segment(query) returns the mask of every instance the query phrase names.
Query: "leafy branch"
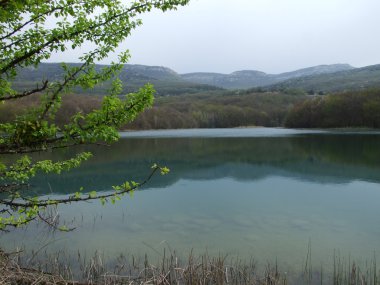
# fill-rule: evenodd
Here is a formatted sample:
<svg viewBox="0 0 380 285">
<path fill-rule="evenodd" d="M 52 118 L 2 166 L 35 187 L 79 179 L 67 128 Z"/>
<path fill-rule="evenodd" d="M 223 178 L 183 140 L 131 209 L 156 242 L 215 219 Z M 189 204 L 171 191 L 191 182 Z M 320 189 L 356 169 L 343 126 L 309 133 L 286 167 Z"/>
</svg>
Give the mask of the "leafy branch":
<svg viewBox="0 0 380 285">
<path fill-rule="evenodd" d="M 3 206 L 2 212 L 5 213 L 17 212 L 19 216 L 9 215 L 9 217 L 0 216 L 0 230 L 5 230 L 9 227 L 20 227 L 30 222 L 30 221 L 38 219 L 48 224 L 53 225 L 48 219 L 41 214 L 46 211 L 48 207 L 57 206 L 64 204 L 70 204 L 76 202 L 83 202 L 95 200 L 99 200 L 103 205 L 109 201 L 113 204 L 127 194 L 131 195 L 138 189 L 142 187 L 150 181 L 154 175 L 158 172 L 162 175 L 165 175 L 169 173 L 169 169 L 156 164 L 152 165 L 150 174 L 145 179 L 145 180 L 139 183 L 132 181 L 127 181 L 119 185 L 112 186 L 113 192 L 101 194 L 95 191 L 84 193 L 82 188 L 77 192 L 66 198 L 52 199 L 41 199 L 37 197 L 27 197 L 20 194 L 20 192 L 15 192 L 11 198 L 0 199 L 0 202 Z"/>
<path fill-rule="evenodd" d="M 99 70 L 95 68 L 95 62 L 106 59 L 142 22 L 136 17 L 153 9 L 164 11 L 171 10 L 187 4 L 189 0 L 134 0 L 130 1 L 112 0 L 27 0 L 0 0 L 0 104 L 6 107 L 10 100 L 19 100 L 26 97 L 36 99 L 38 105 L 28 108 L 8 122 L 0 122 L 0 229 L 4 230 L 10 227 L 19 227 L 37 219 L 52 225 L 56 224 L 50 217 L 45 215 L 48 208 L 76 202 L 95 200 L 114 202 L 124 195 L 147 183 L 156 172 L 167 173 L 168 169 L 155 165 L 147 179 L 140 183 L 129 182 L 113 187 L 113 193 L 99 194 L 93 191 L 85 194 L 81 191 L 60 199 L 43 199 L 33 195 L 33 187 L 28 184 L 29 179 L 41 173 L 57 173 L 72 170 L 91 157 L 90 153 L 84 152 L 67 160 L 55 162 L 48 160 L 32 160 L 30 153 L 90 144 L 111 144 L 119 139 L 119 129 L 136 118 L 142 111 L 152 106 L 155 91 L 152 85 L 147 84 L 136 92 L 122 96 L 122 82 L 117 79 L 117 75 L 129 58 L 128 50 L 121 52 L 117 61 Z M 112 81 L 112 85 L 103 98 L 101 107 L 84 113 L 78 112 L 69 118 L 65 125 L 57 125 L 55 121 L 56 114 L 60 109 L 63 96 L 76 88 L 90 89 L 100 83 Z M 13 86 L 20 70 L 26 68 L 37 68 L 41 61 L 49 59 L 55 53 L 62 53 L 69 50 L 77 50 L 80 64 L 62 64 L 61 78 L 51 78 L 43 76 L 36 81 L 40 84 L 17 91 Z M 92 47 L 86 52 L 80 50 L 86 42 Z"/>
</svg>

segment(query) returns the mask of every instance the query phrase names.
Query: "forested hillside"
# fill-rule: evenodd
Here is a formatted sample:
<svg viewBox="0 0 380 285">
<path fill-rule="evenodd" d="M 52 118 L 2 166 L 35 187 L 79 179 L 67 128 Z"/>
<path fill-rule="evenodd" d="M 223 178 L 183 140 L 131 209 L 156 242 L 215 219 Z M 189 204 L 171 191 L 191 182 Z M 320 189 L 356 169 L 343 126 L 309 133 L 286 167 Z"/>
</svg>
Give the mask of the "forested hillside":
<svg viewBox="0 0 380 285">
<path fill-rule="evenodd" d="M 268 87 L 267 90 L 301 89 L 310 94 L 324 94 L 334 92 L 358 90 L 361 90 L 369 88 L 380 88 L 380 65 L 375 65 L 327 74 L 321 74 L 309 76 L 305 76 L 291 79 L 285 81 Z"/>
<path fill-rule="evenodd" d="M 138 116 L 136 120 L 131 124 L 123 127 L 126 129 L 159 129 L 182 128 L 215 128 L 249 126 L 258 126 L 277 127 L 283 125 L 288 112 L 293 106 L 306 100 L 307 96 L 303 95 L 292 95 L 275 92 L 256 93 L 248 91 L 214 91 L 186 95 L 162 97 L 157 97 L 153 108 L 147 110 Z M 85 95 L 71 95 L 65 96 L 62 103 L 63 105 L 56 117 L 56 122 L 60 125 L 67 123 L 71 115 L 77 112 L 87 113 L 100 105 L 101 98 L 97 96 Z M 25 98 L 16 104 L 16 102 L 8 102 L 0 106 L 0 122 L 8 121 L 13 119 L 24 110 L 36 105 L 36 99 Z"/>
<path fill-rule="evenodd" d="M 159 98 L 153 108 L 145 111 L 131 124 L 125 127 L 131 129 L 160 129 L 183 128 L 223 128 L 245 126 L 260 126 L 275 127 L 282 126 L 289 110 L 296 104 L 298 104 L 306 100 L 307 96 L 303 95 L 292 95 L 275 92 L 256 93 L 247 91 L 225 91 L 223 92 L 203 93 L 191 95 L 184 97 L 177 96 L 171 97 Z"/>
<path fill-rule="evenodd" d="M 357 127 L 380 128 L 380 90 L 368 90 L 358 92 L 352 91 L 343 93 L 339 93 L 323 96 L 315 96 L 309 99 L 299 103 L 290 111 L 285 122 L 285 127 L 298 128 L 336 128 Z"/>
<path fill-rule="evenodd" d="M 249 126 L 320 128 L 351 127 L 380 127 L 380 92 L 376 90 L 367 91 L 373 86 L 380 86 L 380 65 L 354 69 L 347 65 L 319 66 L 278 75 L 277 80 L 300 76 L 268 87 L 261 87 L 244 90 L 227 90 L 202 83 L 212 83 L 218 86 L 218 80 L 225 82 L 222 75 L 213 73 L 202 74 L 204 82 L 197 83 L 187 82 L 184 78 L 200 76 L 200 73 L 182 76 L 169 68 L 138 65 L 125 65 L 119 76 L 124 85 L 123 94 L 135 91 L 149 81 L 157 90 L 155 106 L 141 114 L 136 121 L 124 128 L 131 129 L 207 128 L 215 128 Z M 101 98 L 110 86 L 108 82 L 93 89 L 77 89 L 63 99 L 63 107 L 56 116 L 56 122 L 61 125 L 67 123 L 70 116 L 77 112 L 87 113 L 100 105 Z M 52 80 L 62 77 L 61 65 L 44 63 L 38 69 L 30 68 L 22 70 L 13 84 L 21 90 L 35 86 L 42 77 Z M 0 122 L 9 121 L 26 109 L 36 105 L 38 97 L 21 99 L 18 103 L 10 102 L 0 105 Z M 261 78 L 266 81 L 270 76 L 264 73 L 255 71 L 240 71 L 232 74 L 238 81 L 230 80 L 231 85 L 239 82 L 240 86 L 245 84 L 244 79 Z"/>
<path fill-rule="evenodd" d="M 157 91 L 156 96 L 175 95 L 192 93 L 196 93 L 201 91 L 220 90 L 221 88 L 204 84 L 193 83 L 184 80 L 174 71 L 165 67 L 155 66 L 133 65 L 126 64 L 123 68 L 119 76 L 119 77 L 123 82 L 123 93 L 135 92 L 146 83 L 152 83 Z M 26 68 L 21 70 L 13 84 L 17 90 L 22 91 L 31 88 L 35 88 L 36 84 L 41 84 L 41 78 L 51 81 L 62 78 L 63 72 L 61 64 L 55 63 L 41 63 L 38 68 Z M 77 94 L 105 95 L 110 87 L 110 82 L 104 82 L 106 83 L 96 85 L 93 89 L 88 89 L 84 90 L 80 88 L 76 88 L 74 92 Z M 74 63 L 68 64 L 74 66 L 80 64 Z M 97 65 L 96 68 L 100 70 L 101 65 Z"/>
<path fill-rule="evenodd" d="M 346 64 L 322 65 L 279 74 L 267 74 L 261 71 L 249 70 L 236 71 L 230 74 L 210 73 L 200 72 L 196 73 L 180 74 L 166 67 L 156 66 L 132 65 L 126 64 L 118 77 L 124 82 L 124 93 L 133 92 L 148 82 L 154 85 L 158 96 L 191 94 L 213 90 L 232 89 L 242 89 L 259 88 L 271 91 L 285 91 L 289 89 L 298 89 L 306 93 L 312 94 L 361 89 L 380 86 L 380 65 L 369 66 L 362 68 L 355 68 Z M 41 84 L 41 77 L 52 81 L 61 77 L 63 73 L 61 65 L 57 63 L 43 63 L 37 68 L 28 68 L 21 70 L 13 84 L 18 90 L 22 91 L 28 88 L 34 88 L 37 84 Z M 91 89 L 83 90 L 79 88 L 75 89 L 75 93 L 84 94 L 104 95 L 110 86 L 108 81 Z M 97 69 L 101 69 L 102 65 L 97 65 Z M 79 65 L 72 62 L 70 65 Z"/>
<path fill-rule="evenodd" d="M 195 73 L 182 74 L 181 77 L 186 80 L 192 82 L 213 85 L 228 89 L 246 89 L 256 87 L 261 87 L 270 85 L 290 79 L 305 76 L 312 76 L 322 74 L 327 74 L 354 69 L 353 67 L 347 64 L 335 64 L 331 65 L 321 65 L 278 74 L 268 74 L 260 71 L 252 70 L 248 70 L 236 71 L 230 74 L 212 73 L 197 72 Z"/>
</svg>

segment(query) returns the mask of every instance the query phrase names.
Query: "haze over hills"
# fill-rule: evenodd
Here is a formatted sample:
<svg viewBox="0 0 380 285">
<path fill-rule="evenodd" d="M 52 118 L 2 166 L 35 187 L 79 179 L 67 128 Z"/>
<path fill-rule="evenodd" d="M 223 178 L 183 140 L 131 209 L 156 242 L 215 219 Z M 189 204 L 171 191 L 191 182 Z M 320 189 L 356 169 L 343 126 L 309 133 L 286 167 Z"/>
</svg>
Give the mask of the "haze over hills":
<svg viewBox="0 0 380 285">
<path fill-rule="evenodd" d="M 210 73 L 190 73 L 181 75 L 183 79 L 191 82 L 207 84 L 229 89 L 243 89 L 255 87 L 261 87 L 270 85 L 293 78 L 323 74 L 327 74 L 354 69 L 355 68 L 347 64 L 335 64 L 333 65 L 321 65 L 279 74 L 267 74 L 261 71 L 249 70 L 236 71 L 230 74 Z"/>
<path fill-rule="evenodd" d="M 179 74 L 172 70 L 166 67 L 154 66 L 134 65 L 126 64 L 122 70 L 118 77 L 123 81 L 123 93 L 128 93 L 136 91 L 147 83 L 153 84 L 158 96 L 171 95 L 177 95 L 187 93 L 196 93 L 204 91 L 220 90 L 220 87 L 213 86 L 200 83 L 195 83 L 183 80 Z M 41 84 L 41 81 L 47 79 L 50 81 L 62 79 L 63 74 L 63 70 L 60 63 L 42 63 L 36 68 L 29 67 L 21 69 L 13 84 L 16 90 L 22 91 L 27 89 L 34 88 L 36 84 Z M 79 88 L 74 89 L 74 93 L 84 94 L 105 95 L 110 86 L 110 82 L 105 82 L 97 85 L 94 89 L 89 89 L 83 90 Z M 101 69 L 103 65 L 96 65 L 96 69 Z M 73 66 L 80 64 L 78 63 L 68 63 Z"/>
<path fill-rule="evenodd" d="M 254 70 L 248 70 L 236 71 L 230 74 L 212 73 L 206 73 L 202 72 L 196 73 L 180 74 L 167 67 L 156 66 L 134 65 L 126 64 L 118 77 L 124 82 L 124 88 L 123 93 L 134 92 L 148 82 L 154 84 L 158 96 L 163 96 L 189 94 L 203 92 L 215 91 L 223 89 L 246 89 L 259 87 L 268 90 L 301 89 L 307 92 L 324 92 L 322 93 L 349 90 L 355 90 L 372 87 L 380 87 L 380 65 L 376 65 L 359 68 L 355 68 L 347 64 L 321 65 L 279 74 L 267 74 L 263 72 Z M 18 76 L 14 82 L 15 88 L 21 91 L 33 87 L 43 79 L 56 80 L 60 79 L 64 73 L 59 63 L 43 63 L 37 68 L 27 68 L 21 69 Z M 87 90 L 75 89 L 73 93 L 82 93 L 100 95 L 104 95 L 110 86 L 109 81 L 97 86 L 93 89 Z M 102 65 L 95 66 L 100 69 Z M 71 65 L 76 65 L 79 63 L 74 63 Z"/>
<path fill-rule="evenodd" d="M 380 64 L 360 68 L 356 68 L 332 73 L 324 73 L 293 78 L 280 82 L 269 87 L 269 90 L 295 89 L 302 89 L 308 92 L 320 92 L 324 93 L 342 91 L 357 90 L 369 88 L 380 88 Z"/>
</svg>

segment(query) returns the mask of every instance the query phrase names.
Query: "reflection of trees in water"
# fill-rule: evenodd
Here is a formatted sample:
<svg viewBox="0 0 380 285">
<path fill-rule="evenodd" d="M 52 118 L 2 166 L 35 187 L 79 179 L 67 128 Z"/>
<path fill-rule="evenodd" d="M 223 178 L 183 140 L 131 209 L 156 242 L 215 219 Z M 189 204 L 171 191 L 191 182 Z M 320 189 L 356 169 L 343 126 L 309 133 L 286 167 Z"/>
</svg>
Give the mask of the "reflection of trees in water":
<svg viewBox="0 0 380 285">
<path fill-rule="evenodd" d="M 228 176 L 240 180 L 254 180 L 273 175 L 292 177 L 324 183 L 343 183 L 358 179 L 376 182 L 380 181 L 380 151 L 378 147 L 380 140 L 380 136 L 372 135 L 329 135 L 320 134 L 285 137 L 247 138 L 165 138 L 155 139 L 143 138 L 124 139 L 111 147 L 93 147 L 94 158 L 87 162 L 78 170 L 59 176 L 51 176 L 35 180 L 35 184 L 42 185 L 40 192 L 44 192 L 48 181 L 54 192 L 65 192 L 76 191 L 80 186 L 84 186 L 86 190 L 106 190 L 112 185 L 131 179 L 138 181 L 144 179 L 149 172 L 150 165 L 155 162 L 171 167 L 171 173 L 164 177 L 156 177 L 150 182 L 149 187 L 160 187 L 172 184 L 182 178 L 193 179 L 214 179 Z M 50 155 L 58 159 L 72 155 L 64 150 L 60 150 Z"/>
</svg>

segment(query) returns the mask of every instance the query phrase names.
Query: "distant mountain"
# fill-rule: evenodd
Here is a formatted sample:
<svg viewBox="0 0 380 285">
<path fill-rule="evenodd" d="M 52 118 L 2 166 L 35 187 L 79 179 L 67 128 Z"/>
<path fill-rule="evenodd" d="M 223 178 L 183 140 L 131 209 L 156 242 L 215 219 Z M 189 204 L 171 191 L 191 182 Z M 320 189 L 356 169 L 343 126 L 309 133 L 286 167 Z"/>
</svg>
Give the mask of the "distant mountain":
<svg viewBox="0 0 380 285">
<path fill-rule="evenodd" d="M 357 90 L 369 88 L 380 88 L 380 64 L 378 65 L 374 65 L 361 68 L 348 69 L 331 73 L 327 73 L 315 74 L 293 78 L 283 81 L 267 87 L 267 89 L 272 90 L 295 89 L 302 89 L 311 93 L 323 93 L 340 91 Z"/>
<path fill-rule="evenodd" d="M 183 80 L 179 74 L 172 70 L 166 67 L 156 66 L 132 65 L 126 63 L 118 77 L 123 81 L 124 85 L 123 93 L 135 92 L 146 83 L 152 83 L 157 91 L 157 95 L 161 96 L 170 95 L 178 95 L 188 93 L 194 93 L 213 90 L 219 90 L 222 88 L 203 84 L 190 82 Z M 32 88 L 35 88 L 36 84 L 41 84 L 42 79 L 47 79 L 51 81 L 62 79 L 63 71 L 59 63 L 42 63 L 36 68 L 30 67 L 21 69 L 14 83 L 15 88 L 21 91 Z M 81 93 L 99 95 L 105 95 L 110 86 L 110 82 L 106 82 L 98 85 L 93 89 L 89 90 L 83 90 L 78 88 L 73 91 L 76 93 Z M 71 66 L 79 65 L 79 63 L 70 63 Z M 98 69 L 102 68 L 102 65 L 96 65 L 97 70 Z"/>
<path fill-rule="evenodd" d="M 161 66 L 154 66 L 136 65 L 126 64 L 123 68 L 120 79 L 124 78 L 127 81 L 133 79 L 131 78 L 138 79 L 136 78 L 144 79 L 161 80 L 178 81 L 182 80 L 178 73 L 169 68 Z"/>
<path fill-rule="evenodd" d="M 181 77 L 185 80 L 190 82 L 197 83 L 207 84 L 229 89 L 245 89 L 253 87 L 269 85 L 278 82 L 269 75 L 259 71 L 249 70 L 245 70 L 241 71 L 237 71 L 230 74 L 210 73 L 204 73 L 200 72 L 198 73 L 194 73 L 182 74 Z"/>
<path fill-rule="evenodd" d="M 348 64 L 332 64 L 330 65 L 320 65 L 312 67 L 301 69 L 295 71 L 282 73 L 280 74 L 275 75 L 276 79 L 280 81 L 286 80 L 294 78 L 308 76 L 312 76 L 322 74 L 329 74 L 338 72 L 342 71 L 346 71 L 356 69 Z"/>
<path fill-rule="evenodd" d="M 192 73 L 182 74 L 181 77 L 189 82 L 213 85 L 224 88 L 231 89 L 244 89 L 256 87 L 261 87 L 275 84 L 276 83 L 290 79 L 299 77 L 334 73 L 340 71 L 347 71 L 355 68 L 347 64 L 335 64 L 333 65 L 321 65 L 284 73 L 278 74 L 267 74 L 263 72 L 254 70 L 247 70 L 237 71 L 230 74 L 210 73 Z"/>
<path fill-rule="evenodd" d="M 267 74 L 263 72 L 254 70 L 247 70 L 237 71 L 230 74 L 212 73 L 194 73 L 180 74 L 166 67 L 158 66 L 132 65 L 126 64 L 118 77 L 124 82 L 123 93 L 134 92 L 148 82 L 153 84 L 159 96 L 179 95 L 213 91 L 224 89 L 247 89 L 259 87 L 267 90 L 302 89 L 307 92 L 312 93 L 329 92 L 361 89 L 371 87 L 380 87 L 380 65 L 376 65 L 359 68 L 355 68 L 347 64 L 321 65 L 279 74 Z M 37 83 L 41 84 L 42 79 L 57 80 L 62 79 L 63 71 L 59 63 L 42 63 L 36 68 L 22 68 L 14 82 L 14 87 L 21 91 L 36 87 Z M 85 94 L 104 95 L 110 87 L 110 81 L 98 85 L 93 89 L 83 90 L 77 87 L 73 93 Z M 96 68 L 100 69 L 103 65 L 97 65 Z M 71 65 L 79 65 L 79 63 L 71 63 Z"/>
</svg>

